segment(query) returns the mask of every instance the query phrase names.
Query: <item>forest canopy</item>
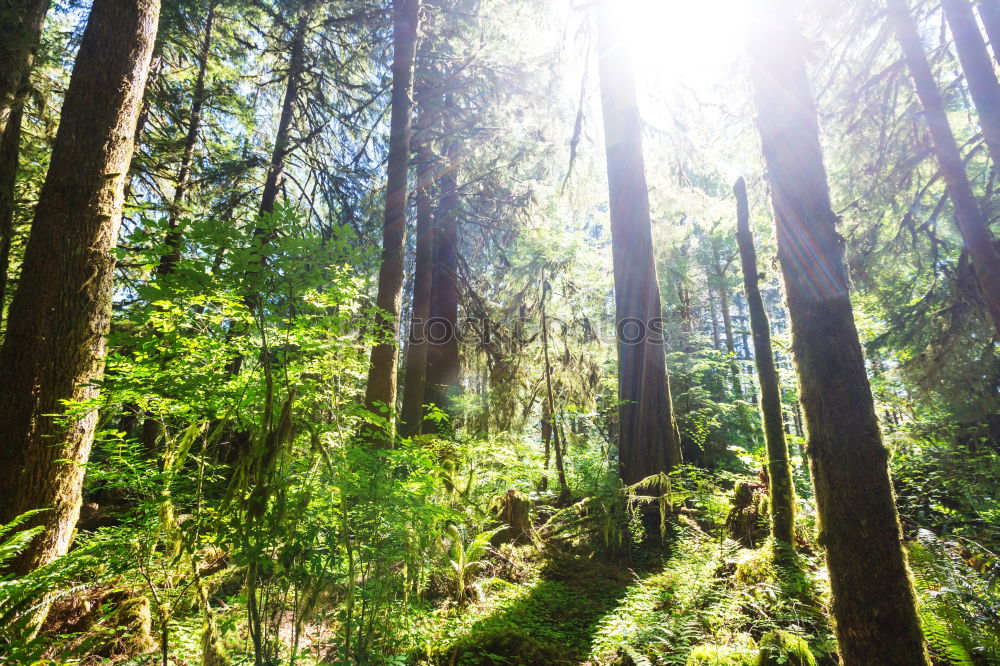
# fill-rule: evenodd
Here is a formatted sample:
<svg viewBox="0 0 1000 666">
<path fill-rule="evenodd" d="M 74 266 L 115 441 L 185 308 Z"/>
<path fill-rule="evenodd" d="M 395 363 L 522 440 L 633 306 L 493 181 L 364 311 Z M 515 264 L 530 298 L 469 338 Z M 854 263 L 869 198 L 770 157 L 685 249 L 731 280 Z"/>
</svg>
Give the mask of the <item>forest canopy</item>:
<svg viewBox="0 0 1000 666">
<path fill-rule="evenodd" d="M 1000 665 L 1000 0 L 0 0 L 0 664 L 324 664 L 682 666 Z"/>
</svg>

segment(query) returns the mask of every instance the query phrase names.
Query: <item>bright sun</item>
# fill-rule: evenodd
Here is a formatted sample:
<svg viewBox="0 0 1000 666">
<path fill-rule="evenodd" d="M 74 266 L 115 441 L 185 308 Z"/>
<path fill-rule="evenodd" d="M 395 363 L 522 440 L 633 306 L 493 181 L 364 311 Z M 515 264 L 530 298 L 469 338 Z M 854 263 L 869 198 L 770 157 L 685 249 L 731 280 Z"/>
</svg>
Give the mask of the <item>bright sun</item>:
<svg viewBox="0 0 1000 666">
<path fill-rule="evenodd" d="M 738 57 L 744 44 L 749 12 L 747 0 L 617 0 L 626 32 L 631 37 L 630 44 L 637 73 L 652 84 L 666 85 L 678 81 L 693 83 L 712 72 L 726 67 Z"/>
</svg>

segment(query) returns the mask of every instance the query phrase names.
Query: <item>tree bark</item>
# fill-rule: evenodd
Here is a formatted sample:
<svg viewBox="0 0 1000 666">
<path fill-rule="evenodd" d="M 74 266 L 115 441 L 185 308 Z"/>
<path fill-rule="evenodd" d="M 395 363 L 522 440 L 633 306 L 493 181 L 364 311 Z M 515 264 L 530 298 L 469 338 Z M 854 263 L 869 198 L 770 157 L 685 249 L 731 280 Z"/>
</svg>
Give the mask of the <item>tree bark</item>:
<svg viewBox="0 0 1000 666">
<path fill-rule="evenodd" d="M 964 167 L 964 163 L 948 121 L 943 102 L 935 83 L 914 22 L 908 10 L 906 0 L 887 0 L 888 10 L 918 95 L 932 139 L 935 153 L 954 208 L 955 220 L 973 263 L 973 267 L 986 305 L 996 329 L 1000 333 L 1000 254 L 974 195 Z"/>
<path fill-rule="evenodd" d="M 173 197 L 169 208 L 166 241 L 167 249 L 158 266 L 158 274 L 167 275 L 172 273 L 176 263 L 180 260 L 183 235 L 178 228 L 181 214 L 189 185 L 196 144 L 201 125 L 202 111 L 206 97 L 206 77 L 211 50 L 216 3 L 211 2 L 205 21 L 204 34 L 198 58 L 199 67 L 192 95 L 192 101 L 188 125 L 181 162 L 178 171 Z"/>
<path fill-rule="evenodd" d="M 975 16 L 972 5 L 969 0 L 942 0 L 942 6 L 955 43 L 957 53 L 975 106 L 979 117 L 984 139 L 995 168 L 1000 168 L 1000 86 L 984 39 Z"/>
<path fill-rule="evenodd" d="M 792 327 L 792 346 L 797 368 L 820 525 L 820 543 L 825 547 L 832 593 L 832 609 L 841 658 L 844 664 L 929 665 L 909 576 L 887 463 L 849 296 L 842 237 L 837 233 L 819 139 L 818 116 L 809 87 L 804 56 L 805 42 L 796 23 L 789 0 L 758 0 L 748 49 L 761 144 L 771 186 L 778 247 Z"/>
<path fill-rule="evenodd" d="M 50 0 L 10 0 L 5 8 L 0 9 L 0 322 L 3 318 L 3 309 L 6 299 L 9 259 L 14 230 L 15 187 L 18 166 L 24 98 L 30 84 L 30 75 Z"/>
<path fill-rule="evenodd" d="M 1000 64 L 1000 0 L 979 0 L 979 14 L 985 28 L 993 53 L 994 59 L 999 66 Z"/>
<path fill-rule="evenodd" d="M 455 415 L 451 407 L 452 399 L 460 390 L 460 358 L 458 340 L 458 310 L 459 298 L 457 274 L 457 262 L 459 223 L 459 200 L 457 171 L 460 155 L 458 142 L 452 139 L 447 149 L 447 168 L 440 178 L 440 197 L 435 216 L 434 263 L 432 273 L 432 287 L 429 306 L 429 325 L 425 331 L 428 338 L 425 395 L 425 404 L 432 404 L 447 413 L 452 423 Z M 423 425 L 424 432 L 442 432 L 450 427 L 426 419 Z"/>
<path fill-rule="evenodd" d="M 82 482 L 97 420 L 96 398 L 105 360 L 105 336 L 109 326 L 114 262 L 113 250 L 121 220 L 124 182 L 132 154 L 136 122 L 156 32 L 159 0 L 95 0 L 71 77 L 45 183 L 42 188 L 24 259 L 21 282 L 11 305 L 7 336 L 0 354 L 0 386 L 5 393 L 0 405 L 0 509 L 3 521 L 31 509 L 48 508 L 37 520 L 46 527 L 14 565 L 21 572 L 32 570 L 66 552 L 79 513 Z M 76 406 L 68 410 L 64 400 Z"/>
<path fill-rule="evenodd" d="M 413 436 L 421 433 L 426 390 L 427 364 L 427 331 L 430 308 L 434 260 L 435 219 L 433 203 L 434 157 L 428 133 L 431 123 L 427 110 L 423 108 L 414 140 L 417 166 L 416 213 L 417 217 L 415 262 L 413 283 L 411 317 L 411 332 L 407 349 L 400 431 L 405 436 Z"/>
<path fill-rule="evenodd" d="M 778 375 L 774 361 L 769 324 L 760 291 L 756 256 L 750 224 L 750 218 L 745 181 L 740 177 L 733 188 L 737 203 L 737 240 L 740 252 L 744 285 L 754 347 L 754 354 L 760 389 L 760 403 L 768 460 L 769 500 L 772 534 L 775 540 L 791 549 L 794 544 L 795 497 L 788 451 L 784 437 L 782 408 Z"/>
<path fill-rule="evenodd" d="M 609 190 L 616 311 L 619 397 L 619 462 L 621 479 L 630 485 L 650 476 L 667 471 L 681 461 L 679 437 L 672 409 L 662 330 L 663 323 L 660 297 L 653 252 L 648 190 L 644 170 L 641 133 L 642 125 L 638 109 L 634 78 L 624 36 L 618 24 L 617 10 L 612 0 L 598 0 L 598 49 Z"/>
<path fill-rule="evenodd" d="M 397 344 L 403 278 L 408 188 L 407 177 L 410 149 L 412 88 L 419 15 L 419 0 L 393 0 L 393 73 L 387 182 L 383 232 L 383 244 L 376 302 L 379 312 L 376 318 L 376 335 L 381 339 L 372 348 L 365 398 L 366 409 L 376 413 L 382 410 L 391 424 L 396 404 L 397 384 Z M 387 431 L 375 435 L 372 442 L 384 446 L 391 445 L 393 434 L 391 425 Z"/>
</svg>

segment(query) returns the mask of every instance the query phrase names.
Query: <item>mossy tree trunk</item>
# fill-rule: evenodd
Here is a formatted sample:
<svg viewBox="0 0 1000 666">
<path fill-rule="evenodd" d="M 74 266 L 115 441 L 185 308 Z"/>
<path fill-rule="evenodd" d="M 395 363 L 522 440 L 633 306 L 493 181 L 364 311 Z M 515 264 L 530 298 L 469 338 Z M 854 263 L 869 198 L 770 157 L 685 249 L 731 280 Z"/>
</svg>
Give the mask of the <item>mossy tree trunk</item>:
<svg viewBox="0 0 1000 666">
<path fill-rule="evenodd" d="M 393 50 L 389 150 L 386 193 L 383 223 L 382 251 L 376 302 L 379 312 L 376 318 L 376 335 L 380 338 L 372 349 L 365 396 L 366 409 L 381 414 L 390 421 L 387 430 L 372 434 L 372 443 L 390 447 L 394 434 L 391 425 L 396 404 L 397 388 L 397 344 L 403 280 L 410 148 L 413 77 L 419 17 L 419 0 L 393 0 Z"/>
<path fill-rule="evenodd" d="M 841 659 L 846 664 L 916 665 L 929 663 L 906 561 L 883 444 L 850 301 L 842 238 L 837 232 L 819 140 L 818 117 L 807 79 L 804 52 L 806 46 L 788 0 L 758 0 L 755 4 L 755 24 L 748 47 L 761 144 L 771 186 L 778 247 L 792 327 L 792 347 L 797 370 L 819 519 L 820 542 L 826 551 L 832 594 L 832 607 Z"/>
<path fill-rule="evenodd" d="M 157 27 L 159 0 L 94 0 L 65 99 L 47 176 L 42 189 L 24 259 L 20 284 L 12 302 L 6 339 L 0 355 L 0 441 L 2 445 L 0 500 L 3 522 L 29 509 L 48 508 L 37 520 L 46 528 L 17 561 L 17 570 L 30 571 L 66 552 L 79 513 L 82 483 L 97 421 L 96 399 L 105 361 L 105 339 L 110 319 L 115 244 L 122 215 L 124 183 L 133 151 L 134 134 Z"/>
<path fill-rule="evenodd" d="M 942 99 L 935 82 L 913 19 L 908 9 L 906 0 L 887 0 L 889 15 L 897 35 L 929 128 L 936 156 L 953 205 L 955 219 L 970 257 L 988 311 L 998 332 L 1000 332 L 1000 254 L 970 185 L 959 149 L 949 123 Z"/>
<path fill-rule="evenodd" d="M 609 192 L 617 334 L 619 406 L 619 461 L 621 478 L 629 486 L 647 477 L 667 471 L 681 461 L 680 440 L 673 414 L 666 364 L 661 303 L 653 251 L 648 191 L 644 168 L 641 132 L 642 125 L 638 109 L 634 77 L 617 5 L 613 0 L 597 0 L 598 51 Z"/>
<path fill-rule="evenodd" d="M 769 502 L 772 534 L 776 541 L 791 547 L 794 543 L 795 496 L 787 445 L 784 436 L 779 379 L 774 361 L 769 324 L 760 291 L 756 256 L 750 224 L 750 216 L 745 181 L 741 177 L 733 187 L 737 203 L 737 241 L 739 246 L 746 297 L 754 346 L 754 354 L 760 389 L 760 402 L 768 460 Z"/>
</svg>

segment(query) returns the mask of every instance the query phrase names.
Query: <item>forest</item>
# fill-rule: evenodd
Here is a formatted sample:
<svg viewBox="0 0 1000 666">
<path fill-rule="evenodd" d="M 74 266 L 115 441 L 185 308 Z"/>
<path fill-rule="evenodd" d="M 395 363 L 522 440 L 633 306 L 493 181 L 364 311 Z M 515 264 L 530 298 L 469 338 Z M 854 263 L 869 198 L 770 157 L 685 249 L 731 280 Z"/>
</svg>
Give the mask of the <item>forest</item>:
<svg viewBox="0 0 1000 666">
<path fill-rule="evenodd" d="M 0 664 L 524 666 L 1000 666 L 1000 0 L 0 0 Z"/>
</svg>

